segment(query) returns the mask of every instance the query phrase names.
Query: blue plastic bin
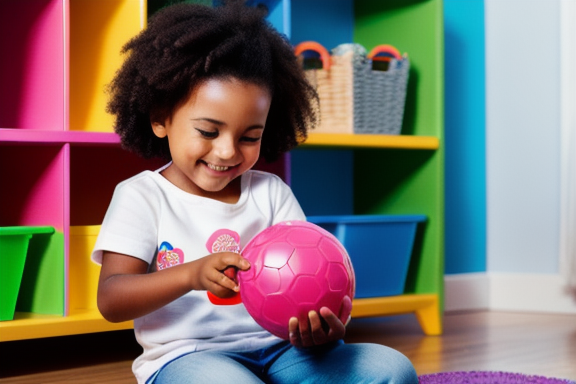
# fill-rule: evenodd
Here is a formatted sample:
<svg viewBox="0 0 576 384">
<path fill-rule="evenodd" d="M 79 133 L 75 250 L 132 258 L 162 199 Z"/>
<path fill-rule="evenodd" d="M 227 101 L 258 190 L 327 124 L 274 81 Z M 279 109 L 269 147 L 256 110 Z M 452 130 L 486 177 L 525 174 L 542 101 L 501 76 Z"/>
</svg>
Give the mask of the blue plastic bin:
<svg viewBox="0 0 576 384">
<path fill-rule="evenodd" d="M 356 298 L 380 297 L 398 295 L 403 293 L 418 224 L 427 220 L 425 215 L 351 215 L 349 216 L 308 216 L 307 220 L 325 229 L 337 237 L 347 250 L 352 261 L 356 278 Z"/>
</svg>

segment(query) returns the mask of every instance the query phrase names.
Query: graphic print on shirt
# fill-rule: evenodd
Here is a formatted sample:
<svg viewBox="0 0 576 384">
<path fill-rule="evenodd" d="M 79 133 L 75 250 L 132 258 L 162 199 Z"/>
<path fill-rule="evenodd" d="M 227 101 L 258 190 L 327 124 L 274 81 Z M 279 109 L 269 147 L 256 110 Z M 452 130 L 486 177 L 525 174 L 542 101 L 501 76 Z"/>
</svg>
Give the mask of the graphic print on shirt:
<svg viewBox="0 0 576 384">
<path fill-rule="evenodd" d="M 226 229 L 220 229 L 210 236 L 206 244 L 206 247 L 209 253 L 228 252 L 240 253 L 240 237 L 236 232 Z M 241 297 L 239 293 L 237 293 L 233 296 L 228 298 L 220 298 L 209 292 L 207 292 L 210 303 L 217 305 L 233 305 L 241 303 Z"/>
<path fill-rule="evenodd" d="M 169 242 L 163 241 L 160 246 L 157 255 L 156 264 L 157 270 L 161 270 L 180 264 L 184 263 L 184 254 L 182 250 L 178 248 L 174 248 Z"/>
</svg>

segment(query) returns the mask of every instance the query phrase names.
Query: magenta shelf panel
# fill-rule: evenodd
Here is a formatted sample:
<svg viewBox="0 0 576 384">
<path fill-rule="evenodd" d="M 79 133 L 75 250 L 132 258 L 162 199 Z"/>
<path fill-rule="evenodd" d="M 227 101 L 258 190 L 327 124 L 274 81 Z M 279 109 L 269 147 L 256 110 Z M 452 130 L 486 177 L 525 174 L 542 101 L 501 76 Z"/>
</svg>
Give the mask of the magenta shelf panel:
<svg viewBox="0 0 576 384">
<path fill-rule="evenodd" d="M 120 141 L 119 136 L 114 133 L 91 132 L 75 131 L 50 131 L 30 130 L 10 129 L 0 128 L 0 143 L 7 142 L 14 143 L 61 144 L 68 143 L 81 145 L 82 144 L 91 145 L 95 144 L 112 145 L 119 145 Z"/>
<path fill-rule="evenodd" d="M 0 127 L 9 127 L 25 129 L 65 130 L 68 113 L 66 109 L 67 45 L 65 38 L 66 0 L 27 0 L 25 1 L 0 1 L 0 36 L 0 51 L 3 57 L 0 73 Z"/>
</svg>

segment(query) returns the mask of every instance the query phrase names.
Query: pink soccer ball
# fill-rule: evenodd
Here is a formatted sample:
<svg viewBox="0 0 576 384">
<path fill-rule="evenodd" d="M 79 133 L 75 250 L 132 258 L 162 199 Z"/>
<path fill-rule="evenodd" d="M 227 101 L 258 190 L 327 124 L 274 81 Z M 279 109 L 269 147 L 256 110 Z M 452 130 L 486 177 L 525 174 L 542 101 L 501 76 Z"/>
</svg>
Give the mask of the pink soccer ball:
<svg viewBox="0 0 576 384">
<path fill-rule="evenodd" d="M 354 297 L 355 285 L 355 277 L 351 262 L 347 252 L 340 242 L 330 233 L 317 225 L 302 221 L 286 221 L 267 228 L 252 239 L 243 250 L 242 255 L 251 262 L 251 268 L 247 271 L 238 273 L 242 301 L 250 314 L 259 325 L 280 338 L 288 339 L 288 326 L 290 317 L 297 317 L 301 320 L 307 319 L 310 310 L 319 311 L 321 307 L 328 307 L 340 318 L 347 318 L 350 313 L 342 314 L 342 304 L 344 296 Z"/>
</svg>

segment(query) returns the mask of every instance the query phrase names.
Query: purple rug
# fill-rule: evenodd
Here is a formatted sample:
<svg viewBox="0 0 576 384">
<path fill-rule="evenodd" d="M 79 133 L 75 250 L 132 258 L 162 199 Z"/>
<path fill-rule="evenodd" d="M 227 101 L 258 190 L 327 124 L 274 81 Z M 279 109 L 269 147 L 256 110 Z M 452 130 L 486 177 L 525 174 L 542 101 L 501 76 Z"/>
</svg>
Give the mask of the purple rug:
<svg viewBox="0 0 576 384">
<path fill-rule="evenodd" d="M 576 382 L 571 380 L 552 378 L 548 378 L 540 376 L 533 376 L 514 373 L 498 372 L 477 372 L 451 372 L 431 374 L 421 375 L 419 379 L 420 384 L 576 384 Z"/>
</svg>

